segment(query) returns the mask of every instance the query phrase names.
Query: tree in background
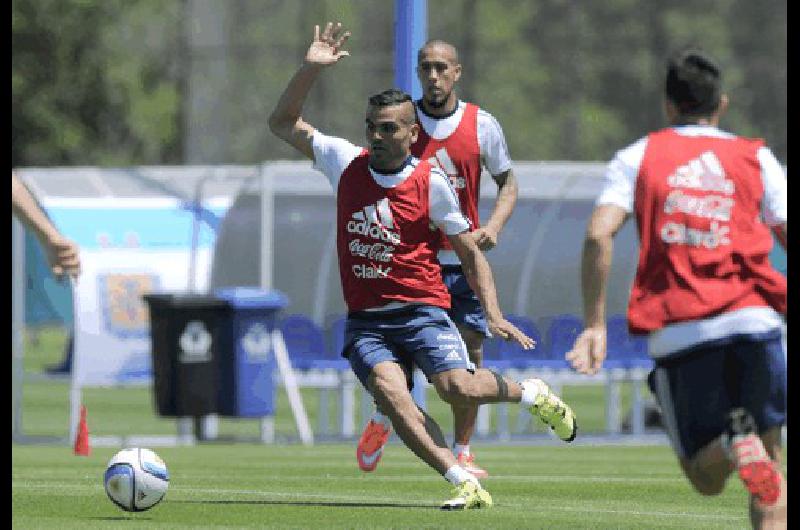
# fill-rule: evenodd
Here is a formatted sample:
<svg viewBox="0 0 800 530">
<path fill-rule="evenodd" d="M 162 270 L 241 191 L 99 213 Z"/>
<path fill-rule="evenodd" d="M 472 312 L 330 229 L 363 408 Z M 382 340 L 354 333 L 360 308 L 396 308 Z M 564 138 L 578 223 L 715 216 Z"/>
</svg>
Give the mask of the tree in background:
<svg viewBox="0 0 800 530">
<path fill-rule="evenodd" d="M 181 162 L 179 130 L 180 102 L 178 55 L 180 48 L 180 3 L 154 0 L 105 0 L 101 2 L 74 0 L 12 0 L 12 165 L 117 165 Z"/>
<path fill-rule="evenodd" d="M 360 144 L 364 130 L 352 116 L 363 111 L 366 96 L 393 85 L 393 3 L 349 0 L 12 0 L 12 165 L 131 165 L 182 163 L 255 164 L 265 160 L 295 158 L 293 151 L 273 140 L 266 127 L 266 114 L 304 52 L 309 20 L 339 20 L 353 31 L 342 76 L 322 76 L 307 111 L 322 128 L 339 130 L 344 137 Z M 661 86 L 665 58 L 678 47 L 697 44 L 712 53 L 725 67 L 725 87 L 735 104 L 720 126 L 742 135 L 763 136 L 783 163 L 787 155 L 787 44 L 786 2 L 782 0 L 673 0 L 658 2 L 627 0 L 584 2 L 573 0 L 428 0 L 428 34 L 458 45 L 465 71 L 464 99 L 478 101 L 502 123 L 513 159 L 599 161 L 610 159 L 617 146 L 627 144 L 664 122 L 652 87 Z M 222 42 L 209 46 L 211 28 L 223 35 Z"/>
</svg>

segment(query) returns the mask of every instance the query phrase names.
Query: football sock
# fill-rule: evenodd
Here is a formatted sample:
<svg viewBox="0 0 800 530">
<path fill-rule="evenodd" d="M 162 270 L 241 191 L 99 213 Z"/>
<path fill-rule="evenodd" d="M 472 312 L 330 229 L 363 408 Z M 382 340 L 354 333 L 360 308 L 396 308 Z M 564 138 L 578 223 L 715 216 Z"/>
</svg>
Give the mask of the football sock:
<svg viewBox="0 0 800 530">
<path fill-rule="evenodd" d="M 372 415 L 372 420 L 376 423 L 382 424 L 387 429 L 391 428 L 391 421 L 389 417 L 377 411 Z"/>
<path fill-rule="evenodd" d="M 474 476 L 459 465 L 454 465 L 448 469 L 444 476 L 446 480 L 455 486 L 457 486 L 468 480 L 473 482 L 477 485 L 480 485 L 479 481 Z"/>
<path fill-rule="evenodd" d="M 454 444 L 453 452 L 457 456 L 461 454 L 465 454 L 463 455 L 468 456 L 470 455 L 470 447 L 468 444 L 464 445 L 458 444 Z"/>
<path fill-rule="evenodd" d="M 533 405 L 535 401 L 539 394 L 539 385 L 527 384 L 529 385 L 521 385 L 522 389 L 521 404 L 524 406 L 529 407 Z"/>
</svg>

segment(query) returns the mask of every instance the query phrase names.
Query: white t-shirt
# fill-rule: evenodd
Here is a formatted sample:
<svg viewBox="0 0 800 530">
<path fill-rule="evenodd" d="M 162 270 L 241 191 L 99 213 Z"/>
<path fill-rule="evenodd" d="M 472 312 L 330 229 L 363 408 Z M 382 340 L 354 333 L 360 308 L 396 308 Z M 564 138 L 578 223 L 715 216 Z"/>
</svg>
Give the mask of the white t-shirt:
<svg viewBox="0 0 800 530">
<path fill-rule="evenodd" d="M 736 334 L 757 334 L 780 328 L 783 324 L 783 317 L 770 307 L 751 307 L 705 319 L 668 325 L 650 334 L 648 339 L 650 355 L 659 358 L 694 345 Z M 596 201 L 596 205 L 610 204 L 618 206 L 629 213 L 633 212 L 635 183 L 647 145 L 647 136 L 617 152 L 613 160 L 607 165 L 602 189 Z M 787 179 L 782 167 L 768 147 L 761 147 L 757 154 L 760 163 L 764 192 L 762 207 L 762 215 L 766 224 L 773 226 L 787 222 Z M 710 126 L 686 125 L 673 128 L 679 134 L 689 136 L 708 136 L 732 139 L 736 136 Z"/>
<path fill-rule="evenodd" d="M 510 169 L 512 165 L 502 128 L 495 118 L 489 113 L 482 109 L 478 109 L 477 118 L 477 132 L 481 161 L 486 170 L 494 177 Z M 418 106 L 418 121 L 428 135 L 437 140 L 443 140 L 452 134 L 461 122 L 467 103 L 459 100 L 455 111 L 447 117 L 439 118 L 429 116 Z"/>
<path fill-rule="evenodd" d="M 432 222 L 447 235 L 455 235 L 470 229 L 470 222 L 461 212 L 456 193 L 446 175 L 437 168 L 432 168 L 430 180 L 429 205 L 429 216 Z M 312 139 L 312 145 L 315 159 L 314 168 L 322 172 L 328 179 L 336 194 L 341 175 L 346 168 L 361 152 L 363 148 L 356 146 L 345 139 L 329 136 L 315 130 Z M 377 184 L 385 188 L 393 188 L 402 183 L 414 170 L 416 164 L 406 164 L 399 172 L 391 174 L 382 174 L 370 167 L 369 171 Z"/>
<path fill-rule="evenodd" d="M 502 128 L 495 118 L 489 113 L 479 108 L 477 114 L 477 132 L 481 162 L 482 166 L 493 176 L 499 175 L 510 169 L 512 165 Z M 440 118 L 427 115 L 418 104 L 418 120 L 421 126 L 430 137 L 436 140 L 443 140 L 452 134 L 460 124 L 467 104 L 459 100 L 456 108 L 453 113 L 448 116 Z M 442 265 L 459 265 L 459 259 L 453 250 L 439 250 L 438 259 Z"/>
</svg>

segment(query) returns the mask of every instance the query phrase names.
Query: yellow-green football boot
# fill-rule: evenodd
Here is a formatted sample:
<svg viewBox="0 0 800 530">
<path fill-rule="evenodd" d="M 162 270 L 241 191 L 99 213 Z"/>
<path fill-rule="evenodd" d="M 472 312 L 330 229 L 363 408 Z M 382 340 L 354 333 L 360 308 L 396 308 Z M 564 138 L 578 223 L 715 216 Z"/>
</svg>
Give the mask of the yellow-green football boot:
<svg viewBox="0 0 800 530">
<path fill-rule="evenodd" d="M 523 388 L 534 384 L 538 389 L 538 394 L 533 405 L 529 406 L 529 411 L 552 429 L 559 438 L 569 443 L 575 439 L 577 431 L 577 423 L 572 409 L 555 394 L 551 390 L 545 382 L 540 379 L 529 379 L 522 382 Z"/>
<path fill-rule="evenodd" d="M 453 498 L 443 502 L 440 507 L 444 510 L 458 510 L 488 508 L 492 506 L 493 502 L 490 494 L 479 485 L 468 480 L 453 489 Z"/>
</svg>

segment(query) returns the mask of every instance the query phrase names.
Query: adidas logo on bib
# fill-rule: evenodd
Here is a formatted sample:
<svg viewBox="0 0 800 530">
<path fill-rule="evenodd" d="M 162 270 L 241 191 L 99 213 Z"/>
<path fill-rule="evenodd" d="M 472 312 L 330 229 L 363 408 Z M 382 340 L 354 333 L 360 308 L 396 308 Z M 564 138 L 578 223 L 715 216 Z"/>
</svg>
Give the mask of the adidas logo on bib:
<svg viewBox="0 0 800 530">
<path fill-rule="evenodd" d="M 400 244 L 400 235 L 391 230 L 395 228 L 394 218 L 389 206 L 389 201 L 387 197 L 379 201 L 375 204 L 366 206 L 360 210 L 353 213 L 351 220 L 347 223 L 346 228 L 347 232 L 366 236 L 392 244 Z"/>
</svg>

